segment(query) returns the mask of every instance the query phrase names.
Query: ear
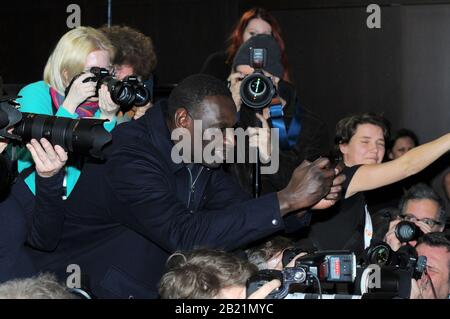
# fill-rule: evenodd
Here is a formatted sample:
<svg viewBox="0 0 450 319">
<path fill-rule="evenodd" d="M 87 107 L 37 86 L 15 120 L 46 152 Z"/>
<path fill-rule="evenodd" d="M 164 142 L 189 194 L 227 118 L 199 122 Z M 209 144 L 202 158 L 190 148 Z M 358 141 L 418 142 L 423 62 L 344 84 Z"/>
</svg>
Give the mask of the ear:
<svg viewBox="0 0 450 319">
<path fill-rule="evenodd" d="M 340 152 L 344 155 L 348 153 L 348 144 L 346 143 L 340 143 L 339 146 Z"/>
<path fill-rule="evenodd" d="M 188 128 L 191 126 L 191 122 L 192 122 L 190 117 L 189 114 L 185 108 L 178 108 L 175 113 L 174 116 L 174 123 L 176 128 Z"/>
</svg>

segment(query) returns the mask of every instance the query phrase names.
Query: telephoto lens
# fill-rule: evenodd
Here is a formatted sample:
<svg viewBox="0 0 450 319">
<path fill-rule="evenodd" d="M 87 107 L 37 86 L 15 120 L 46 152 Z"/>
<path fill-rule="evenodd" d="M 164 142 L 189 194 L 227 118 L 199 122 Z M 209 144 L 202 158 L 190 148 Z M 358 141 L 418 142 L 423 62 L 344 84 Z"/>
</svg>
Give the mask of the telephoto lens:
<svg viewBox="0 0 450 319">
<path fill-rule="evenodd" d="M 400 221 L 402 222 L 398 223 L 395 229 L 395 234 L 398 240 L 403 243 L 411 241 L 416 240 L 421 236 L 423 235 L 423 233 L 418 226 L 413 223 L 409 221 Z"/>
</svg>

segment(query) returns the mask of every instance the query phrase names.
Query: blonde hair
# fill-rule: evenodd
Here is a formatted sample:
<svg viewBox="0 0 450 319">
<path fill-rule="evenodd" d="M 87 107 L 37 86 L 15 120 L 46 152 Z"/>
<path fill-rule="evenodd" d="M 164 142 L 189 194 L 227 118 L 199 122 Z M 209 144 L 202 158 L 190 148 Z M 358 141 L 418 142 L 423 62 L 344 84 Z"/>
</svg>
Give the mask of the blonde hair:
<svg viewBox="0 0 450 319">
<path fill-rule="evenodd" d="M 114 57 L 114 48 L 106 36 L 102 32 L 90 27 L 78 27 L 71 30 L 62 36 L 49 58 L 44 70 L 44 81 L 52 87 L 62 94 L 72 78 L 83 71 L 86 59 L 91 52 L 99 50 L 105 50 L 109 52 L 111 61 Z M 66 77 L 63 75 L 66 71 Z"/>
</svg>

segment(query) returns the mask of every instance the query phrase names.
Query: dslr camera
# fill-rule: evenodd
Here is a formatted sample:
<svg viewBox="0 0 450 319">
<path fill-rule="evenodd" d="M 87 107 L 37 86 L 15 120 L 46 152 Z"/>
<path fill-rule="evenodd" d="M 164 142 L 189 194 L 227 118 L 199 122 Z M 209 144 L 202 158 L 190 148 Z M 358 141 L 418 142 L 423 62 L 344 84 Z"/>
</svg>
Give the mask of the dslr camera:
<svg viewBox="0 0 450 319">
<path fill-rule="evenodd" d="M 267 57 L 267 50 L 264 48 L 250 48 L 250 66 L 256 70 L 253 73 L 245 77 L 242 81 L 240 89 L 240 94 L 242 102 L 250 108 L 258 110 L 263 108 L 269 105 L 276 93 L 276 90 L 271 79 L 264 75 L 262 71 L 266 65 Z"/>
<path fill-rule="evenodd" d="M 285 267 L 282 271 L 274 270 L 262 270 L 248 280 L 247 287 L 247 295 L 251 294 L 267 282 L 274 279 L 280 280 L 281 286 L 268 295 L 267 299 L 283 299 L 288 295 L 291 285 L 298 284 L 306 286 L 312 286 L 314 282 L 342 283 L 350 283 L 354 281 L 356 276 L 356 258 L 353 252 L 345 251 L 323 251 L 304 256 L 297 259 L 294 267 Z"/>
<path fill-rule="evenodd" d="M 87 78 L 82 82 L 85 83 L 90 81 L 97 83 L 95 97 L 98 97 L 98 91 L 103 83 L 107 86 L 114 103 L 118 104 L 123 112 L 127 112 L 134 106 L 145 106 L 151 99 L 151 94 L 148 88 L 134 74 L 127 77 L 122 81 L 114 78 L 106 68 L 92 67 L 89 72 L 95 75 L 92 77 Z M 82 73 L 73 78 L 70 84 L 66 89 L 65 94 L 67 96 L 73 83 Z"/>
<path fill-rule="evenodd" d="M 394 233 L 398 240 L 403 243 L 416 240 L 424 234 L 418 226 L 412 222 L 408 221 L 400 221 L 396 226 Z"/>
</svg>

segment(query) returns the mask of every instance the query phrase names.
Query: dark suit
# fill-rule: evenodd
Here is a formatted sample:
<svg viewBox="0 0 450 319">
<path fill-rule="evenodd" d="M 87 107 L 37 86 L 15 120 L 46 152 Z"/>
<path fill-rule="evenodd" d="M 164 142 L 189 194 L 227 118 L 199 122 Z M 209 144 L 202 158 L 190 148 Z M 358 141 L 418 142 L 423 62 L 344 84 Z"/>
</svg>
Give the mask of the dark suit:
<svg viewBox="0 0 450 319">
<path fill-rule="evenodd" d="M 174 251 L 205 247 L 231 250 L 284 229 L 284 223 L 280 215 L 278 200 L 276 194 L 269 194 L 252 201 L 221 169 L 211 170 L 196 164 L 192 168 L 192 180 L 185 164 L 175 164 L 171 159 L 171 151 L 173 146 L 163 113 L 164 106 L 155 105 L 140 120 L 120 125 L 113 132 L 113 142 L 108 161 L 103 165 L 89 164 L 84 167 L 77 185 L 68 200 L 64 236 L 55 254 L 37 258 L 41 267 L 56 270 L 62 277 L 68 264 L 79 264 L 82 274 L 88 277 L 93 293 L 99 297 L 114 298 L 157 298 L 157 284 L 164 271 L 166 258 Z M 298 228 L 308 222 L 307 218 L 295 221 Z M 195 178 L 195 186 L 190 187 Z"/>
</svg>

